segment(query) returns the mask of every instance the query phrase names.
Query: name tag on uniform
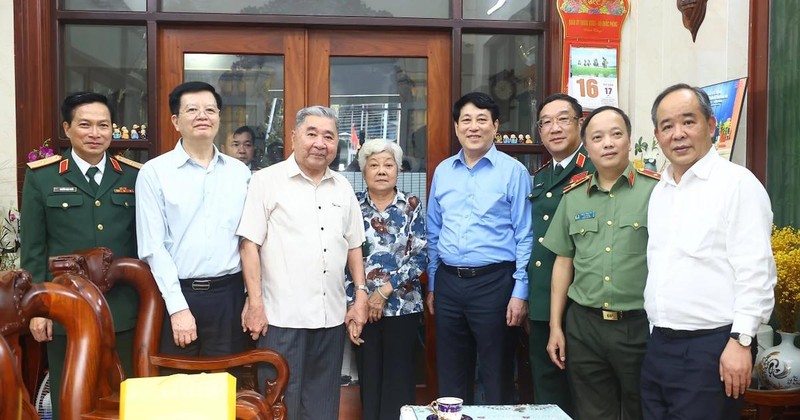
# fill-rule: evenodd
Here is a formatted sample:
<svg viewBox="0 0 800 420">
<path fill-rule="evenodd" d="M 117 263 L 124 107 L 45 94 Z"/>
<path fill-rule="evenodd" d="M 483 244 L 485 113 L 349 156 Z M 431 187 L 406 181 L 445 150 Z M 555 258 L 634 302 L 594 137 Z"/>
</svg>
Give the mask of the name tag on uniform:
<svg viewBox="0 0 800 420">
<path fill-rule="evenodd" d="M 575 220 L 582 220 L 591 219 L 595 218 L 595 212 L 591 211 L 587 211 L 589 212 L 584 212 L 576 214 L 575 216 Z"/>
<path fill-rule="evenodd" d="M 53 187 L 53 193 L 73 193 L 77 192 L 77 188 L 75 187 Z"/>
</svg>

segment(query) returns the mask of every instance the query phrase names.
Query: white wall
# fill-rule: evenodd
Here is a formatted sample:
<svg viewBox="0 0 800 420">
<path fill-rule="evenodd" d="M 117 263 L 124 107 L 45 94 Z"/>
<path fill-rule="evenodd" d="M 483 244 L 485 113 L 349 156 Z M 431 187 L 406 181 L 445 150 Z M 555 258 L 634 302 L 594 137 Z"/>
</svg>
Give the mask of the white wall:
<svg viewBox="0 0 800 420">
<path fill-rule="evenodd" d="M 691 33 L 683 27 L 681 14 L 674 1 L 631 0 L 631 10 L 623 27 L 620 70 L 620 105 L 630 116 L 633 124 L 632 135 L 633 142 L 641 136 L 645 139 L 653 139 L 653 127 L 650 117 L 650 109 L 655 98 L 663 89 L 673 84 L 684 82 L 698 87 L 747 76 L 748 54 L 749 4 L 748 0 L 713 0 L 708 2 L 706 16 L 697 34 L 696 42 L 692 42 Z M 741 164 L 745 162 L 747 111 L 745 105 L 740 121 L 732 160 Z"/>
<path fill-rule="evenodd" d="M 14 65 L 14 26 L 13 1 L 0 1 L 0 212 L 0 216 L 6 214 L 9 206 L 17 206 L 16 199 L 17 195 L 16 182 L 16 155 L 17 151 L 16 140 L 16 111 Z"/>
</svg>

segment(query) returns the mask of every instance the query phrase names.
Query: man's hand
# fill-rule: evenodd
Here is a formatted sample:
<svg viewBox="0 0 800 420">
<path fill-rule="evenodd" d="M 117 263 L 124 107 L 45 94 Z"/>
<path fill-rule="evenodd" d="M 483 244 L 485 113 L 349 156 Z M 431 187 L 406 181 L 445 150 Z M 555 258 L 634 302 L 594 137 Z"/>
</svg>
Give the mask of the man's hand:
<svg viewBox="0 0 800 420">
<path fill-rule="evenodd" d="M 257 340 L 261 334 L 261 336 L 265 336 L 268 328 L 268 323 L 264 309 L 263 302 L 259 297 L 258 299 L 254 299 L 252 305 L 249 298 L 246 300 L 244 306 L 241 317 L 243 332 L 246 332 L 250 334 L 252 340 Z"/>
<path fill-rule="evenodd" d="M 430 290 L 427 294 L 426 299 L 426 305 L 430 314 L 430 315 L 434 315 L 434 292 Z"/>
<path fill-rule="evenodd" d="M 345 324 L 347 328 L 349 340 L 358 346 L 364 342 L 360 337 L 363 327 L 366 323 L 366 299 L 361 300 L 357 298 L 355 303 L 348 309 L 345 319 Z"/>
<path fill-rule="evenodd" d="M 751 382 L 752 368 L 753 366 L 751 348 L 742 346 L 731 337 L 728 342 L 720 357 L 720 366 L 719 364 L 720 379 L 725 385 L 725 392 L 727 396 L 736 399 L 745 392 Z"/>
<path fill-rule="evenodd" d="M 559 369 L 564 370 L 565 368 L 566 353 L 565 348 L 565 340 L 563 331 L 560 327 L 554 328 L 551 326 L 550 334 L 547 346 L 546 348 L 551 360 Z"/>
<path fill-rule="evenodd" d="M 52 341 L 52 331 L 53 327 L 52 320 L 46 318 L 36 317 L 31 319 L 29 326 L 31 332 L 34 339 L 38 342 Z"/>
<path fill-rule="evenodd" d="M 176 345 L 183 348 L 197 339 L 197 331 L 194 317 L 189 309 L 185 309 L 171 315 L 170 317 L 173 333 L 173 338 Z"/>
<path fill-rule="evenodd" d="M 509 301 L 507 308 L 506 321 L 508 326 L 520 326 L 527 316 L 528 310 L 528 302 L 524 299 L 516 298 L 512 297 Z"/>
</svg>

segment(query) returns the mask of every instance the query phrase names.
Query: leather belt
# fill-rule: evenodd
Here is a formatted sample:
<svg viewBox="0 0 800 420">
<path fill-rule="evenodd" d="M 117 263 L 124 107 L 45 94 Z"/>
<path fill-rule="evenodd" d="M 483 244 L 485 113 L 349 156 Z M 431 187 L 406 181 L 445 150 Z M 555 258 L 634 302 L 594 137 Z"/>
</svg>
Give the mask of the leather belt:
<svg viewBox="0 0 800 420">
<path fill-rule="evenodd" d="M 629 319 L 638 318 L 646 316 L 646 312 L 642 309 L 625 311 L 615 311 L 598 308 L 587 307 L 579 304 L 575 305 L 589 313 L 594 314 L 600 317 L 604 320 L 611 321 L 616 321 L 624 319 Z"/>
<path fill-rule="evenodd" d="M 178 279 L 182 288 L 187 288 L 196 291 L 205 291 L 226 286 L 230 283 L 231 280 L 242 279 L 242 272 L 237 272 L 237 273 L 215 277 L 207 278 L 185 279 Z"/>
<path fill-rule="evenodd" d="M 479 267 L 455 267 L 443 263 L 439 266 L 444 270 L 461 278 L 473 278 L 499 269 L 508 268 L 514 268 L 516 262 L 506 261 L 504 262 L 495 263 Z"/>
<path fill-rule="evenodd" d="M 729 332 L 733 325 L 727 325 L 712 329 L 690 330 L 675 330 L 668 328 L 658 327 L 654 327 L 654 330 L 656 330 L 668 338 L 691 338 L 724 332 Z"/>
</svg>

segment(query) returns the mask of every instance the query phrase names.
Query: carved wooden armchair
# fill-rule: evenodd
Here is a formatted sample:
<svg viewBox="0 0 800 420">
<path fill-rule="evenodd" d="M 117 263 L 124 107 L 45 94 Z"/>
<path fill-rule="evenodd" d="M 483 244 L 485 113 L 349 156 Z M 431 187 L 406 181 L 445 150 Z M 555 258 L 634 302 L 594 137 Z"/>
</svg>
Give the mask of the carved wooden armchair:
<svg viewBox="0 0 800 420">
<path fill-rule="evenodd" d="M 99 362 L 95 356 L 99 352 L 101 345 L 100 322 L 89 302 L 79 293 L 58 283 L 46 283 L 32 284 L 29 273 L 22 270 L 0 272 L 0 334 L 4 337 L 15 337 L 28 328 L 29 320 L 34 317 L 47 317 L 63 325 L 68 333 L 63 385 L 61 396 L 61 418 L 65 420 L 77 420 L 83 415 L 94 411 L 99 397 L 98 390 Z M 19 373 L 23 355 L 18 352 L 19 348 L 12 343 L 10 347 L 16 360 L 10 361 L 3 357 L 4 367 L 1 374 L 3 390 L 0 399 L 0 418 L 17 418 L 17 416 L 5 417 L 6 410 L 21 409 L 22 419 L 33 419 L 38 418 L 31 405 L 27 390 L 20 388 Z M 60 281 L 70 282 L 75 275 L 66 273 Z M 5 369 L 6 363 L 13 363 L 14 369 Z M 16 400 L 18 392 L 24 393 L 20 400 Z M 6 385 L 11 391 L 6 396 Z"/>
<path fill-rule="evenodd" d="M 36 411 L 30 401 L 29 395 L 24 386 L 18 367 L 18 359 L 2 335 L 0 335 L 0 419 L 38 419 Z"/>
<path fill-rule="evenodd" d="M 226 357 L 190 357 L 157 354 L 165 308 L 158 289 L 149 267 L 139 260 L 130 258 L 115 258 L 108 248 L 95 248 L 63 256 L 51 258 L 50 267 L 54 275 L 69 273 L 87 278 L 100 292 L 105 293 L 118 282 L 132 286 L 139 295 L 140 304 L 134 340 L 133 361 L 135 377 L 157 376 L 161 367 L 191 371 L 217 372 L 240 366 L 249 366 L 255 370 L 253 365 L 258 362 L 271 363 L 279 373 L 276 379 L 267 381 L 265 396 L 258 393 L 254 383 L 246 384 L 252 389 L 244 389 L 237 392 L 237 419 L 286 419 L 286 410 L 283 401 L 289 373 L 288 364 L 281 355 L 271 350 L 257 349 Z M 119 390 L 119 382 L 125 378 L 117 358 L 103 357 L 100 363 L 107 376 L 98 383 L 103 393 L 109 388 Z M 71 285 L 96 303 L 105 301 L 94 297 L 88 287 L 83 287 L 79 283 Z M 104 352 L 116 355 L 108 346 L 113 346 L 113 339 L 103 342 Z M 109 309 L 96 306 L 95 311 L 105 313 Z M 110 325 L 103 325 L 104 331 L 114 331 Z M 104 335 L 113 337 L 113 332 Z M 118 404 L 118 396 L 114 403 Z"/>
</svg>

